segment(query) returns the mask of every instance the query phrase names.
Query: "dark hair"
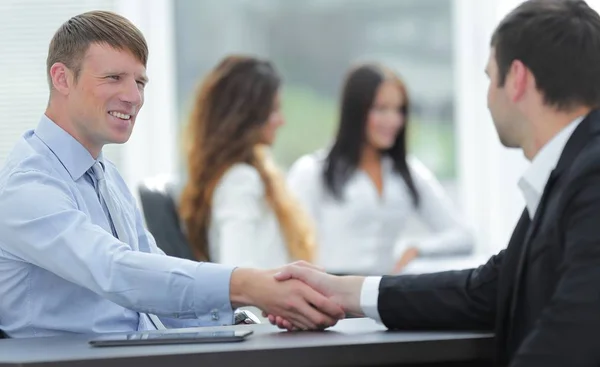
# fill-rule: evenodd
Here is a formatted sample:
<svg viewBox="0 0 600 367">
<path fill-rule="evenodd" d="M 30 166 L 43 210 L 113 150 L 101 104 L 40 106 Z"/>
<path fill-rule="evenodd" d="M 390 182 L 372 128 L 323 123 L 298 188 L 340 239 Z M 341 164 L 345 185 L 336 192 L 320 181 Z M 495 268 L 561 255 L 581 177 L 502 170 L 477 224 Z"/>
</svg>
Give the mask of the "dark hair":
<svg viewBox="0 0 600 367">
<path fill-rule="evenodd" d="M 578 106 L 597 107 L 600 101 L 600 16 L 582 0 L 529 0 L 517 7 L 503 19 L 494 32 L 491 41 L 491 46 L 495 48 L 495 57 L 498 67 L 500 88 L 505 84 L 506 77 L 513 61 L 519 60 L 533 73 L 538 90 L 543 94 L 545 103 L 561 110 L 568 110 Z"/>
<path fill-rule="evenodd" d="M 341 113 L 339 126 L 336 139 L 326 159 L 323 175 L 326 187 L 333 196 L 338 199 L 342 199 L 342 188 L 356 170 L 360 162 L 361 154 L 366 141 L 366 127 L 368 116 L 374 102 L 379 86 L 386 81 L 393 81 L 398 87 L 404 97 L 404 103 L 400 111 L 405 117 L 404 125 L 398 134 L 394 145 L 383 153 L 392 158 L 395 170 L 402 176 L 410 192 L 415 206 L 419 204 L 419 195 L 414 184 L 406 159 L 406 130 L 409 114 L 409 100 L 405 86 L 401 79 L 390 70 L 378 64 L 364 64 L 350 70 L 344 84 L 341 101 Z"/>
<path fill-rule="evenodd" d="M 120 15 L 107 11 L 92 11 L 74 16 L 64 23 L 55 33 L 50 43 L 47 59 L 47 79 L 52 90 L 52 84 L 50 70 L 53 64 L 60 62 L 73 71 L 76 81 L 80 73 L 82 60 L 90 45 L 94 43 L 106 44 L 116 49 L 130 51 L 136 59 L 146 66 L 148 57 L 148 48 L 145 39 L 140 30 L 127 19 Z"/>
</svg>

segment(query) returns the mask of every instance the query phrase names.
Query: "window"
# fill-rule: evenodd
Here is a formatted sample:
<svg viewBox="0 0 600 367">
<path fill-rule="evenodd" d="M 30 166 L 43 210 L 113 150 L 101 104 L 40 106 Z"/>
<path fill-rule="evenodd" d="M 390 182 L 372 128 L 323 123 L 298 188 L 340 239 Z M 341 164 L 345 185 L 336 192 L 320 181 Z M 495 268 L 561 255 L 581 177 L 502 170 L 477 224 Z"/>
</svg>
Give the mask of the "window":
<svg viewBox="0 0 600 367">
<path fill-rule="evenodd" d="M 310 1 L 256 0 L 225 0 L 210 2 L 179 0 L 174 3 L 175 20 L 178 120 L 184 125 L 190 110 L 190 101 L 200 80 L 221 58 L 230 53 L 248 53 L 271 59 L 284 77 L 283 109 L 287 124 L 280 130 L 274 150 L 275 157 L 282 166 L 287 167 L 300 156 L 328 145 L 335 133 L 339 94 L 344 75 L 351 64 L 357 61 L 370 60 L 382 62 L 396 70 L 406 81 L 411 95 L 413 111 L 409 133 L 410 150 L 415 154 L 441 179 L 452 182 L 455 177 L 455 141 L 454 136 L 452 2 L 447 0 L 314 0 Z"/>
<path fill-rule="evenodd" d="M 19 138 L 26 130 L 35 128 L 48 103 L 48 86 L 46 76 L 46 59 L 50 40 L 60 25 L 72 16 L 87 11 L 97 9 L 114 10 L 115 0 L 89 0 L 85 1 L 71 0 L 52 1 L 42 0 L 11 0 L 0 2 L 0 56 L 0 117 L 0 165 L 4 160 Z M 114 145 L 106 146 L 105 153 L 118 167 L 121 163 L 121 147 Z"/>
</svg>

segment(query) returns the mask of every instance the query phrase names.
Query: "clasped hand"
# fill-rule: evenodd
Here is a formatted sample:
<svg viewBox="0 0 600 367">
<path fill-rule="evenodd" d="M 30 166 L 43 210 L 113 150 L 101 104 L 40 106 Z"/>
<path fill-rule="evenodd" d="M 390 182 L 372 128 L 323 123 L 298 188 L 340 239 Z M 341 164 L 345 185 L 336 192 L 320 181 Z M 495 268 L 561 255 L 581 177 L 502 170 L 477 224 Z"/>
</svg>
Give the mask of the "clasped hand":
<svg viewBox="0 0 600 367">
<path fill-rule="evenodd" d="M 275 283 L 274 290 L 284 286 L 289 287 L 287 296 L 282 293 L 282 297 L 288 297 L 284 303 L 285 307 L 267 309 L 263 308 L 263 316 L 268 318 L 271 323 L 281 328 L 289 330 L 317 330 L 326 328 L 334 325 L 348 313 L 360 315 L 361 311 L 359 303 L 360 291 L 364 277 L 339 277 L 328 274 L 322 269 L 304 261 L 300 261 L 285 266 L 275 271 L 271 276 Z"/>
</svg>

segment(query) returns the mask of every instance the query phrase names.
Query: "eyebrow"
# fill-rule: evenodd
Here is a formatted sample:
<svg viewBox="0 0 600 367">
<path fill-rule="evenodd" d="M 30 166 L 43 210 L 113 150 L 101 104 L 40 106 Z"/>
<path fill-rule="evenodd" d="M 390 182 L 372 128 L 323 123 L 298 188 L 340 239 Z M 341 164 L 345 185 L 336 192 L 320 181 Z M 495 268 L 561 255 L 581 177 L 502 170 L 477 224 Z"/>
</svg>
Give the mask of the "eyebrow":
<svg viewBox="0 0 600 367">
<path fill-rule="evenodd" d="M 111 72 L 109 71 L 104 73 L 104 76 L 116 75 L 119 76 L 125 76 L 129 74 L 125 72 Z M 146 84 L 149 82 L 149 78 L 144 74 L 143 74 L 138 77 L 134 78 L 138 81 L 140 81 Z"/>
<path fill-rule="evenodd" d="M 145 84 L 147 84 L 149 81 L 149 77 L 148 79 L 147 75 L 144 74 L 142 75 L 138 78 L 137 79 Z"/>
</svg>

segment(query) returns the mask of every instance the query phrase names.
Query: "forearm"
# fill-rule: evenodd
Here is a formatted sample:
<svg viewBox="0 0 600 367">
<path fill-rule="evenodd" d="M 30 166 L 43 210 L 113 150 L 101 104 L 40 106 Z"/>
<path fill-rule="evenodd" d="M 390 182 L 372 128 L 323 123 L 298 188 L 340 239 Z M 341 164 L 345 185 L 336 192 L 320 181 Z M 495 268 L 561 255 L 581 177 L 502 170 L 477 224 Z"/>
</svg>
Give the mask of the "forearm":
<svg viewBox="0 0 600 367">
<path fill-rule="evenodd" d="M 43 268 L 73 283 L 88 289 L 124 307 L 135 311 L 187 318 L 195 318 L 214 309 L 227 310 L 222 306 L 228 303 L 228 287 L 231 268 L 213 264 L 201 263 L 165 256 L 161 254 L 152 254 L 135 251 L 99 227 L 91 224 L 81 212 L 74 210 L 60 212 L 60 223 L 71 223 L 54 232 L 39 230 L 38 220 L 30 220 L 14 227 L 4 226 L 2 232 L 14 240 L 5 249 L 22 260 Z M 45 219 L 45 227 L 51 224 Z"/>
<path fill-rule="evenodd" d="M 222 315 L 232 313 L 229 297 L 229 287 L 230 279 L 233 268 L 227 266 L 209 263 L 201 263 L 172 257 L 150 254 L 131 252 L 119 259 L 115 259 L 112 273 L 109 278 L 100 279 L 96 282 L 101 293 L 108 299 L 127 308 L 142 312 L 146 312 L 168 317 L 188 319 L 206 318 L 208 314 L 216 310 Z M 123 279 L 130 279 L 126 284 Z"/>
<path fill-rule="evenodd" d="M 486 264 L 476 269 L 417 275 L 384 276 L 380 284 L 378 302 L 378 310 L 383 323 L 390 329 L 452 329 L 491 330 L 494 324 L 496 311 L 497 287 L 499 272 L 504 256 L 503 250 L 498 255 L 491 257 Z"/>
<path fill-rule="evenodd" d="M 476 270 L 469 270 L 417 275 L 384 276 L 381 281 L 378 300 L 378 310 L 383 323 L 390 329 L 453 329 L 492 330 L 495 314 L 496 287 L 492 284 L 483 284 L 473 287 L 469 285 Z"/>
</svg>

